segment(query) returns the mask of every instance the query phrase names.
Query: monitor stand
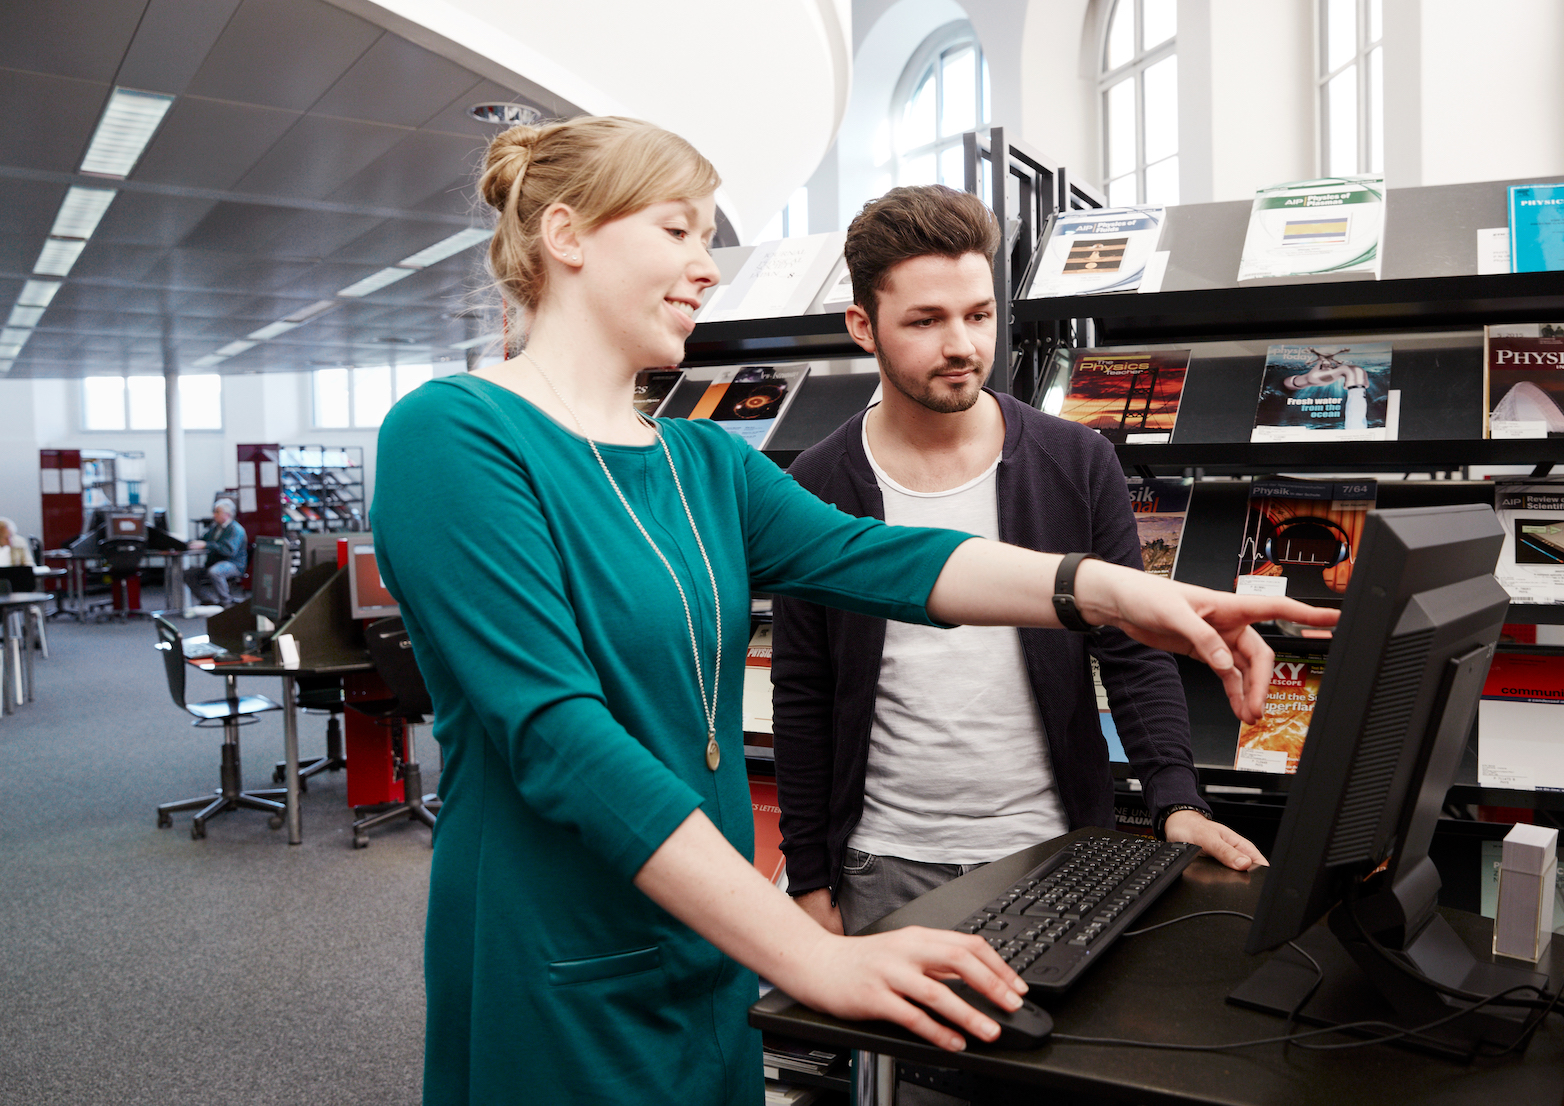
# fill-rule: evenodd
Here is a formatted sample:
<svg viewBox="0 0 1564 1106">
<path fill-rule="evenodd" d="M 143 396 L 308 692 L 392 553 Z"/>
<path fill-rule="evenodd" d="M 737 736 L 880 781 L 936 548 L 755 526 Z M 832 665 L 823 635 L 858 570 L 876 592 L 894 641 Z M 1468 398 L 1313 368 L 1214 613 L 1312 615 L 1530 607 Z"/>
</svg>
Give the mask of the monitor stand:
<svg viewBox="0 0 1564 1106">
<path fill-rule="evenodd" d="M 1319 962 L 1324 980 L 1297 1017 L 1300 1022 L 1327 1027 L 1373 1020 L 1412 1030 L 1455 1013 L 1470 1004 L 1443 996 L 1434 988 L 1394 969 L 1364 940 L 1349 913 L 1350 905 L 1342 902 L 1330 913 L 1330 927 L 1315 925 L 1295 942 Z M 1479 961 L 1443 917 L 1435 914 L 1404 952 L 1392 950 L 1391 955 L 1447 986 L 1486 996 L 1525 984 L 1546 987 L 1549 977 L 1524 968 Z M 1490 1006 L 1390 1043 L 1461 1061 L 1471 1060 L 1480 1046 L 1523 1049 L 1529 1040 L 1529 1008 Z M 1284 946 L 1227 997 L 1234 1004 L 1287 1018 L 1320 976 L 1294 949 Z M 1375 1038 L 1391 1032 L 1382 1025 L 1344 1031 Z M 1534 992 L 1517 992 L 1516 998 L 1536 997 Z"/>
</svg>

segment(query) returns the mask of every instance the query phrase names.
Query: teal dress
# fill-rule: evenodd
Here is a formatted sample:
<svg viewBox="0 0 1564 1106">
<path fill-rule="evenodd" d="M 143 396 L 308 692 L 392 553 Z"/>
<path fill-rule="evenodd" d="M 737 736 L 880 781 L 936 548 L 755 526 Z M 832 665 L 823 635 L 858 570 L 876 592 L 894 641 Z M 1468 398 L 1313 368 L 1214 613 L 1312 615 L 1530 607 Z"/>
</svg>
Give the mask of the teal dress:
<svg viewBox="0 0 1564 1106">
<path fill-rule="evenodd" d="M 675 828 L 699 808 L 743 856 L 753 853 L 753 820 L 742 750 L 741 692 L 752 586 L 883 617 L 928 624 L 924 603 L 947 557 L 968 535 L 893 527 L 843 514 L 804 491 L 767 459 L 710 421 L 660 421 L 721 590 L 722 661 L 718 713 L 719 770 L 705 765 L 706 727 L 683 608 L 670 576 L 627 515 L 585 441 L 512 392 L 477 378 L 454 375 L 427 383 L 395 406 L 380 432 L 373 529 L 383 579 L 397 598 L 433 702 L 443 758 L 425 946 L 427 1009 L 424 1102 L 433 1106 L 568 1103 L 760 1104 L 763 1096 L 759 1036 L 745 1024 L 758 980 L 632 886 L 633 876 Z M 619 486 L 676 571 L 688 597 L 710 687 L 715 631 L 711 586 L 660 446 L 599 446 Z"/>
</svg>

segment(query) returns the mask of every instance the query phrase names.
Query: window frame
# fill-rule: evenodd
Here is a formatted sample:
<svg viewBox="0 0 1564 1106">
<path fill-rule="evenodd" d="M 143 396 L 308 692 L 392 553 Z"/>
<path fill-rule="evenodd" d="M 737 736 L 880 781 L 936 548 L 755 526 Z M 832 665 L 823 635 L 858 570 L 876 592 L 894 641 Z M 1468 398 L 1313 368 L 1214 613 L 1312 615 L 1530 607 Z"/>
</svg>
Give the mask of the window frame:
<svg viewBox="0 0 1564 1106">
<path fill-rule="evenodd" d="M 1383 174 L 1383 110 L 1384 24 L 1382 0 L 1380 12 L 1380 38 L 1371 39 L 1372 29 L 1371 9 L 1376 0 L 1354 0 L 1355 51 L 1335 69 L 1329 68 L 1329 0 L 1316 0 L 1316 107 L 1318 122 L 1318 169 L 1321 177 Z M 1329 88 L 1332 80 L 1356 65 L 1356 90 L 1355 135 L 1356 167 L 1348 172 L 1338 172 L 1331 162 L 1331 141 Z M 1371 59 L 1376 49 L 1379 53 L 1379 81 L 1375 82 Z M 1381 163 L 1376 169 L 1374 164 L 1376 134 L 1379 138 Z"/>
<path fill-rule="evenodd" d="M 1147 204 L 1146 183 L 1148 164 L 1146 154 L 1145 72 L 1170 57 L 1176 56 L 1179 39 L 1179 31 L 1148 50 L 1143 48 L 1143 0 L 1113 0 L 1106 7 L 1099 31 L 1097 58 L 1097 102 L 1100 120 L 1102 191 L 1108 195 L 1112 182 L 1132 174 L 1126 173 L 1111 176 L 1110 154 L 1111 148 L 1110 117 L 1108 98 L 1110 90 L 1127 80 L 1133 80 L 1135 115 L 1135 164 L 1131 172 L 1135 179 L 1135 205 Z M 1132 52 L 1129 60 L 1113 68 L 1108 68 L 1109 36 L 1121 4 L 1133 4 Z M 1175 120 L 1173 152 L 1157 160 L 1156 164 L 1181 157 L 1181 144 Z"/>
<path fill-rule="evenodd" d="M 157 379 L 166 383 L 166 378 L 159 374 L 122 374 L 95 372 L 79 378 L 78 396 L 80 401 L 79 422 L 81 432 L 87 434 L 166 434 L 166 427 L 133 427 L 131 418 L 132 402 L 129 380 L 136 378 Z M 88 425 L 87 412 L 88 408 L 87 381 L 101 378 L 121 380 L 121 400 L 124 416 L 124 426 L 120 428 L 96 428 Z M 217 373 L 180 374 L 180 381 L 192 376 L 214 376 L 219 381 L 217 407 L 218 425 L 214 427 L 181 427 L 184 433 L 225 433 L 226 427 L 223 394 L 223 374 Z"/>
<path fill-rule="evenodd" d="M 895 185 L 931 183 L 923 180 L 911 181 L 905 174 L 907 164 L 928 157 L 933 157 L 937 182 L 942 155 L 951 148 L 961 148 L 963 131 L 941 134 L 944 102 L 944 74 L 940 61 L 948 53 L 969 45 L 974 53 L 974 130 L 985 135 L 990 131 L 992 112 L 992 93 L 987 56 L 970 20 L 953 20 L 929 34 L 912 54 L 895 87 L 888 115 L 891 140 L 891 176 Z M 934 107 L 934 139 L 904 152 L 899 146 L 899 130 L 907 108 L 931 67 L 936 85 Z M 958 189 L 964 187 L 964 181 L 945 182 Z"/>
<path fill-rule="evenodd" d="M 310 369 L 309 381 L 310 425 L 313 430 L 377 430 L 385 418 L 370 424 L 357 421 L 357 393 L 359 373 L 384 369 L 390 372 L 391 399 L 386 412 L 409 392 L 436 375 L 434 362 L 416 362 L 402 365 L 388 363 L 381 365 L 344 365 Z M 318 377 L 321 372 L 345 371 L 348 384 L 346 406 L 348 420 L 346 425 L 325 425 L 320 422 Z M 429 374 L 405 390 L 400 389 L 398 381 L 399 371 L 424 368 Z"/>
</svg>

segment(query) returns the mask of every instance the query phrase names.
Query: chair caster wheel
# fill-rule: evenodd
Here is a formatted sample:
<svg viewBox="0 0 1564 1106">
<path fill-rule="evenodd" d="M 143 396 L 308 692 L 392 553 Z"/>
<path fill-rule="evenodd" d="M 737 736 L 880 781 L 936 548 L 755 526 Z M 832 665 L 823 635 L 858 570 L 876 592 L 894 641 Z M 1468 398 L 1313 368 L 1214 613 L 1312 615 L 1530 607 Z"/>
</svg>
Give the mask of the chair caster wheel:
<svg viewBox="0 0 1564 1106">
<path fill-rule="evenodd" d="M 275 814 L 269 817 L 268 822 L 269 827 L 273 830 L 281 829 L 283 822 L 282 816 Z"/>
<path fill-rule="evenodd" d="M 171 816 L 163 812 L 159 812 L 157 818 L 157 824 L 158 828 L 168 828 L 172 826 L 172 821 Z"/>
<path fill-rule="evenodd" d="M 280 784 L 285 783 L 285 769 L 282 767 L 274 767 L 272 778 L 273 783 Z"/>
<path fill-rule="evenodd" d="M 191 836 L 193 840 L 200 840 L 205 838 L 205 832 L 204 825 L 193 822 L 191 828 Z"/>
<path fill-rule="evenodd" d="M 367 848 L 369 844 L 369 840 L 367 835 L 355 835 L 353 839 L 352 845 L 354 849 L 360 849 Z"/>
</svg>

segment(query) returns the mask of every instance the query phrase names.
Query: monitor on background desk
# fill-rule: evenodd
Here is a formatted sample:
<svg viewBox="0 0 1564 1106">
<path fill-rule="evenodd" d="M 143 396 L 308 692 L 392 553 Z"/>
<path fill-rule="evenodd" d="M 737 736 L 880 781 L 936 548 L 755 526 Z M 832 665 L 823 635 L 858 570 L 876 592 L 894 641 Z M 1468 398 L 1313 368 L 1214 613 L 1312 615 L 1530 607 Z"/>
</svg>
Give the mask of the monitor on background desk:
<svg viewBox="0 0 1564 1106">
<path fill-rule="evenodd" d="M 1464 752 L 1510 597 L 1492 576 L 1504 535 L 1490 507 L 1476 505 L 1371 511 L 1354 571 L 1245 951 L 1253 955 L 1295 940 L 1321 965 L 1319 971 L 1285 948 L 1229 996 L 1237 1004 L 1288 1016 L 1302 1003 L 1302 1020 L 1329 1025 L 1382 1017 L 1404 1028 L 1422 1027 L 1472 1005 L 1441 990 L 1488 996 L 1516 987 L 1545 987 L 1547 978 L 1520 967 L 1478 961 L 1435 910 L 1441 880 L 1428 855 L 1429 843 Z M 1405 1039 L 1407 1045 L 1465 1059 L 1482 1044 L 1506 1047 L 1523 1040 L 1530 1028 L 1525 1008 L 1495 1004 Z M 1538 992 L 1522 990 L 1515 997 L 1534 1000 Z M 1313 926 L 1329 912 L 1329 929 Z"/>
<path fill-rule="evenodd" d="M 291 550 L 285 538 L 257 537 L 250 567 L 252 587 L 250 603 L 253 613 L 264 617 L 277 624 L 284 620 L 288 600 L 291 571 Z"/>
<path fill-rule="evenodd" d="M 144 542 L 148 539 L 147 518 L 141 510 L 114 510 L 107 512 L 105 520 L 105 540 L 136 540 Z"/>
<path fill-rule="evenodd" d="M 396 616 L 400 613 L 397 602 L 385 586 L 380 574 L 372 540 L 365 540 L 369 536 L 361 534 L 353 537 L 348 548 L 348 559 L 351 617 L 356 620 L 371 620 Z"/>
</svg>

